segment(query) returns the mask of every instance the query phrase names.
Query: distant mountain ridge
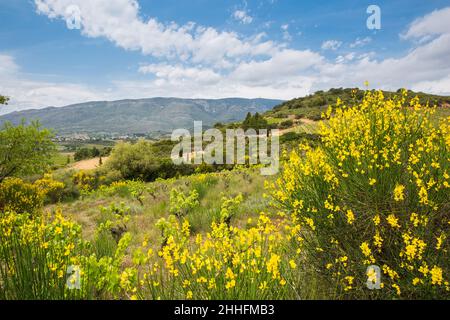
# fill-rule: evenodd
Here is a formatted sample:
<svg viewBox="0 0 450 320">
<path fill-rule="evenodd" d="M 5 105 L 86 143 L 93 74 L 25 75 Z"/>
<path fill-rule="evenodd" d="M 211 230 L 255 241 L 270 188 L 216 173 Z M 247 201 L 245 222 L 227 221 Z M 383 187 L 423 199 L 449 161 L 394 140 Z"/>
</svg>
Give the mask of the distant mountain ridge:
<svg viewBox="0 0 450 320">
<path fill-rule="evenodd" d="M 97 134 L 143 134 L 155 132 L 170 132 L 177 128 L 191 128 L 194 121 L 203 121 L 204 126 L 211 126 L 218 122 L 229 122 L 242 120 L 248 112 L 264 112 L 283 102 L 282 100 L 262 99 L 227 98 L 223 99 L 193 99 L 171 98 L 150 98 L 146 99 L 89 102 L 61 107 L 50 107 L 42 109 L 38 109 L 19 111 L 0 116 L 0 124 L 7 121 L 17 124 L 24 119 L 28 122 L 35 120 L 39 120 L 43 126 L 54 129 L 58 135 L 67 135 L 76 133 Z"/>
</svg>

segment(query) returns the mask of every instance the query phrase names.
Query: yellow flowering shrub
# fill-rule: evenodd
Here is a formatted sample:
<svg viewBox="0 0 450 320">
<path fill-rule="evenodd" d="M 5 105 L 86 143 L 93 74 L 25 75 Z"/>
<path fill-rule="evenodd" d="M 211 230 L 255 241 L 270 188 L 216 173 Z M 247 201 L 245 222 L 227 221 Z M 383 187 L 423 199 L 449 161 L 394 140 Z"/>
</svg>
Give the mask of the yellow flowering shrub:
<svg viewBox="0 0 450 320">
<path fill-rule="evenodd" d="M 180 221 L 173 216 L 163 222 L 166 240 L 160 250 L 156 250 L 145 241 L 134 253 L 133 262 L 136 271 L 134 281 L 129 287 L 130 295 L 140 299 L 272 299 L 293 298 L 298 287 L 298 277 L 297 266 L 299 262 L 296 250 L 288 250 L 296 247 L 298 229 L 284 223 L 275 223 L 262 212 L 255 226 L 247 229 L 231 226 L 224 222 L 213 222 L 210 231 L 205 234 L 191 235 L 188 220 Z"/>
<path fill-rule="evenodd" d="M 55 203 L 61 200 L 63 190 L 65 187 L 64 183 L 61 182 L 54 179 L 51 174 L 45 174 L 44 177 L 34 182 L 34 183 L 39 189 L 42 193 L 44 193 L 47 200 L 47 202 L 54 203 Z"/>
<path fill-rule="evenodd" d="M 95 173 L 90 172 L 81 170 L 76 172 L 72 175 L 72 180 L 75 185 L 80 189 L 81 193 L 88 193 L 96 188 L 98 184 L 98 180 L 99 180 Z"/>
<path fill-rule="evenodd" d="M 80 226 L 62 216 L 62 212 L 58 210 L 50 214 L 37 214 L 32 217 L 26 213 L 20 214 L 10 212 L 0 213 L 0 299 L 20 300 L 24 299 L 43 300 L 120 298 L 123 291 L 121 286 L 120 279 L 125 252 L 132 237 L 128 234 L 124 234 L 120 240 L 113 255 L 99 258 L 93 251 L 91 243 L 83 240 Z"/>
<path fill-rule="evenodd" d="M 53 217 L 47 216 L 35 216 L 32 220 L 28 214 L 6 213 L 0 214 L 0 290 L 3 299 L 64 299 L 69 293 L 66 289 L 67 271 L 69 265 L 73 264 L 74 253 L 82 244 L 79 226 L 63 218 L 59 211 Z"/>
<path fill-rule="evenodd" d="M 43 178 L 31 183 L 26 182 L 19 178 L 6 178 L 0 185 L 0 211 L 12 211 L 18 213 L 33 213 L 42 207 L 46 199 L 55 202 L 59 200 L 59 194 L 64 187 L 63 183 L 53 180 L 50 175 L 46 174 Z"/>
<path fill-rule="evenodd" d="M 13 211 L 19 213 L 23 213 L 27 212 L 32 213 L 34 212 L 43 206 L 46 193 L 46 189 L 37 184 L 28 183 L 19 178 L 6 178 L 0 185 L 0 211 Z"/>
<path fill-rule="evenodd" d="M 320 130 L 322 144 L 315 149 L 305 145 L 291 153 L 278 180 L 272 187 L 272 193 L 275 203 L 301 223 L 307 246 L 302 247 L 309 263 L 326 279 L 344 296 L 398 298 L 450 298 L 449 210 L 450 172 L 450 118 L 442 119 L 439 125 L 429 119 L 435 110 L 428 106 L 420 105 L 417 98 L 406 101 L 406 90 L 394 98 L 386 99 L 380 91 L 368 91 L 360 105 L 345 106 L 338 100 L 335 110 L 330 108 Z M 382 273 L 380 290 L 369 290 L 366 285 L 368 278 L 366 271 L 369 265 L 377 265 Z"/>
</svg>

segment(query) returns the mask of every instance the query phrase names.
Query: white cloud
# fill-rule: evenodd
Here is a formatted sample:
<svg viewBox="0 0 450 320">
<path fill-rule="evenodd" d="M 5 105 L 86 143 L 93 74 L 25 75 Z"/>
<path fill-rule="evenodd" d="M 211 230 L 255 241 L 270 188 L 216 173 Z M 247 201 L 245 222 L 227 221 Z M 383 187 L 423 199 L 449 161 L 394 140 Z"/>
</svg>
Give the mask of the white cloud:
<svg viewBox="0 0 450 320">
<path fill-rule="evenodd" d="M 17 64 L 15 62 L 12 56 L 1 54 L 0 55 L 0 80 L 2 76 L 3 77 L 16 74 L 19 68 Z"/>
<path fill-rule="evenodd" d="M 91 100 L 99 100 L 104 98 L 105 96 L 94 91 L 83 85 L 66 83 L 56 83 L 32 80 L 27 76 L 22 75 L 19 67 L 12 56 L 0 53 L 0 93 L 11 98 L 8 106 L 2 106 L 0 109 L 0 114 L 24 109 L 39 108 L 50 106 L 59 106 Z"/>
<path fill-rule="evenodd" d="M 245 10 L 235 10 L 233 14 L 233 18 L 238 21 L 244 24 L 248 24 L 252 23 L 253 19 Z"/>
<path fill-rule="evenodd" d="M 412 22 L 408 29 L 405 33 L 401 35 L 404 39 L 422 38 L 434 35 L 446 34 L 450 33 L 450 7 L 439 10 L 436 10 L 431 13 L 424 16 Z"/>
<path fill-rule="evenodd" d="M 333 40 L 327 40 L 322 43 L 321 48 L 324 50 L 333 50 L 333 51 L 338 49 L 342 44 L 342 42 L 341 41 Z"/>
<path fill-rule="evenodd" d="M 222 32 L 210 27 L 198 26 L 193 22 L 180 26 L 175 23 L 164 24 L 153 18 L 146 20 L 142 19 L 139 14 L 139 3 L 135 0 L 35 0 L 37 12 L 52 18 L 57 18 L 66 20 L 71 18 L 66 9 L 70 6 L 78 5 L 80 16 L 81 33 L 89 37 L 105 37 L 120 47 L 129 50 L 139 50 L 144 54 L 163 59 L 169 58 L 184 61 L 192 59 L 192 62 L 225 65 L 243 56 L 253 56 L 261 54 L 269 54 L 274 48 L 272 42 L 251 43 L 233 32 Z M 250 16 L 244 16 L 245 22 L 249 22 Z M 239 12 L 238 17 L 243 15 Z"/>
<path fill-rule="evenodd" d="M 148 65 L 144 65 L 139 68 L 139 72 L 146 74 L 154 74 L 157 78 L 166 80 L 171 81 L 182 81 L 180 82 L 189 81 L 194 81 L 200 84 L 210 84 L 219 82 L 221 78 L 221 75 L 210 69 L 201 68 L 185 67 L 180 65 L 154 64 L 150 64 Z"/>
<path fill-rule="evenodd" d="M 343 55 L 339 55 L 336 59 L 336 63 L 340 64 L 341 63 L 349 62 L 354 60 L 356 55 L 355 54 L 354 52 L 350 52 L 350 53 Z"/>
<path fill-rule="evenodd" d="M 416 91 L 420 91 L 429 93 L 440 94 L 450 95 L 450 76 L 447 76 L 440 79 L 435 80 L 431 81 L 423 81 L 412 85 L 411 89 Z"/>
<path fill-rule="evenodd" d="M 264 83 L 268 85 L 277 81 L 281 81 L 288 82 L 292 76 L 299 76 L 303 72 L 319 64 L 323 59 L 320 55 L 311 51 L 302 51 L 286 49 L 277 53 L 267 60 L 261 61 L 254 61 L 242 63 L 238 65 L 231 75 L 234 80 L 249 83 Z"/>
<path fill-rule="evenodd" d="M 372 38 L 368 37 L 367 37 L 360 39 L 361 38 L 357 38 L 354 42 L 349 45 L 351 49 L 352 48 L 362 47 L 364 46 L 372 41 Z"/>
</svg>

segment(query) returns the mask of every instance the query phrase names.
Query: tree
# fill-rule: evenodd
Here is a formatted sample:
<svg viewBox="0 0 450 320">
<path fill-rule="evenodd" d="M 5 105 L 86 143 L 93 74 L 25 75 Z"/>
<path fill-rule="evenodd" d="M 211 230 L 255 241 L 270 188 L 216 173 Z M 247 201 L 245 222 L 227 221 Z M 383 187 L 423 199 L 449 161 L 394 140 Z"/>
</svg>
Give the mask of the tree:
<svg viewBox="0 0 450 320">
<path fill-rule="evenodd" d="M 260 129 L 267 129 L 268 127 L 268 123 L 266 119 L 257 112 L 252 117 L 251 113 L 248 113 L 242 125 L 244 130 L 251 129 L 259 130 Z"/>
<path fill-rule="evenodd" d="M 9 98 L 4 96 L 0 95 L 0 105 L 4 105 L 8 104 Z"/>
<path fill-rule="evenodd" d="M 252 118 L 252 114 L 249 112 L 248 112 L 244 121 L 243 122 L 243 128 L 244 130 L 248 129 L 251 125 Z"/>
<path fill-rule="evenodd" d="M 29 125 L 25 125 L 24 120 L 20 125 L 14 126 L 8 122 L 5 123 L 0 131 L 0 183 L 7 177 L 30 175 L 30 174 L 43 173 L 52 163 L 51 159 L 56 149 L 55 145 L 52 141 L 53 133 L 49 130 L 41 127 L 40 122 L 33 122 Z"/>
</svg>

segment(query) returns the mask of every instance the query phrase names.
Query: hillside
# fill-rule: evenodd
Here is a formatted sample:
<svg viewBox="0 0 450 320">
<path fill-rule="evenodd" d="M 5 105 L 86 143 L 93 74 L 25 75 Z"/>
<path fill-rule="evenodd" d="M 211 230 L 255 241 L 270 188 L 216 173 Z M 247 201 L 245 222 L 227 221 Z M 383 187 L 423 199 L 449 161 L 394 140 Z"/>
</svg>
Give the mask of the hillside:
<svg viewBox="0 0 450 320">
<path fill-rule="evenodd" d="M 320 120 L 322 112 L 327 109 L 328 105 L 334 105 L 339 97 L 344 104 L 353 104 L 361 102 L 364 94 L 363 90 L 348 88 L 332 88 L 327 91 L 318 91 L 313 94 L 307 96 L 294 99 L 282 103 L 271 110 L 268 111 L 263 115 L 267 118 L 276 118 L 280 119 L 287 118 L 307 118 L 313 120 Z M 436 105 L 440 107 L 450 107 L 450 97 L 434 95 L 418 92 L 408 91 L 408 98 L 418 96 L 422 104 L 429 102 L 430 105 Z M 382 91 L 387 98 L 393 96 L 399 92 Z"/>
<path fill-rule="evenodd" d="M 73 105 L 58 108 L 52 107 L 43 109 L 14 112 L 0 117 L 0 124 L 7 121 L 17 124 L 23 119 L 29 121 L 39 119 L 43 126 L 54 129 L 60 135 L 77 133 L 100 134 L 142 134 L 158 132 L 170 132 L 177 128 L 192 128 L 194 120 L 203 122 L 205 126 L 210 126 L 217 122 L 229 122 L 242 120 L 248 112 L 264 112 L 283 102 L 279 100 L 234 98 L 213 100 L 201 99 L 155 98 L 150 99 L 92 102 Z"/>
</svg>

